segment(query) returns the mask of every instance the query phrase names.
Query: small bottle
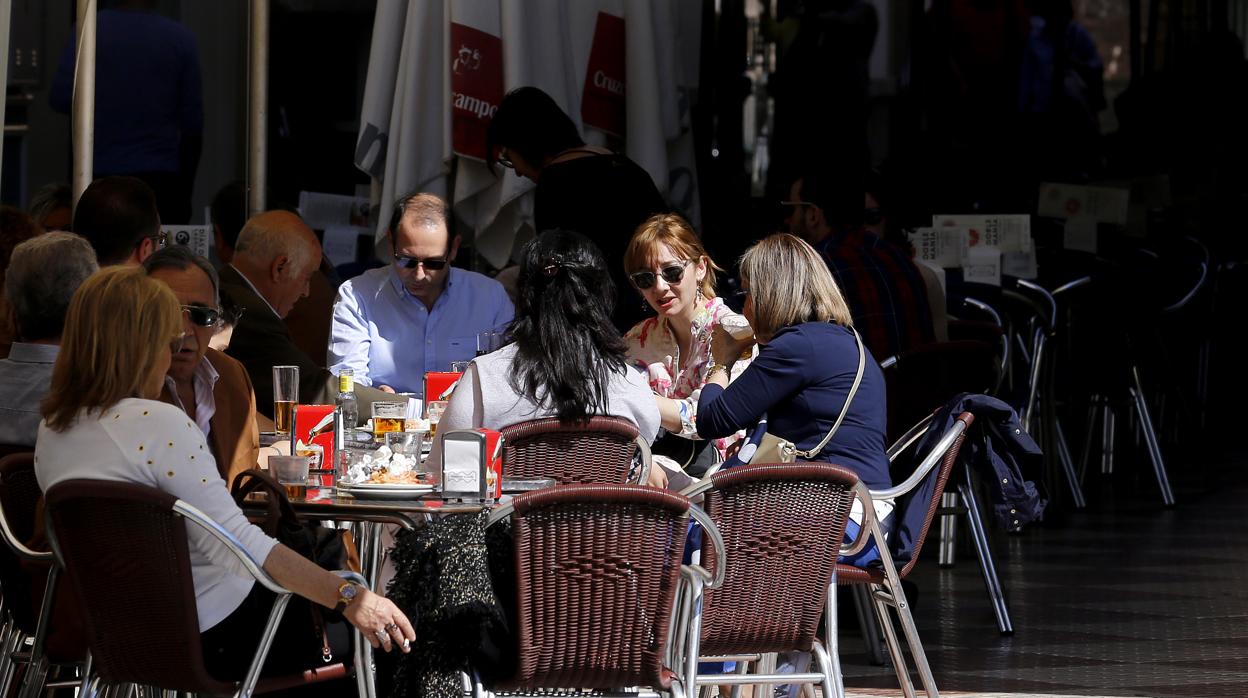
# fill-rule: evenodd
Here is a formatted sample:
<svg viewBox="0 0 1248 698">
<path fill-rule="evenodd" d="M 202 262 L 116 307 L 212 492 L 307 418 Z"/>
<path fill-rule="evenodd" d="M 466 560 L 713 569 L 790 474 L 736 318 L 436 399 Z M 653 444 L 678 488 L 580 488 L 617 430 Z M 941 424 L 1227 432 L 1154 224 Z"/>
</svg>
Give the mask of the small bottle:
<svg viewBox="0 0 1248 698">
<path fill-rule="evenodd" d="M 341 418 L 343 426 L 348 429 L 354 429 L 358 422 L 358 403 L 354 392 L 353 369 L 343 368 L 339 373 L 339 391 L 335 402 L 340 409 Z"/>
</svg>

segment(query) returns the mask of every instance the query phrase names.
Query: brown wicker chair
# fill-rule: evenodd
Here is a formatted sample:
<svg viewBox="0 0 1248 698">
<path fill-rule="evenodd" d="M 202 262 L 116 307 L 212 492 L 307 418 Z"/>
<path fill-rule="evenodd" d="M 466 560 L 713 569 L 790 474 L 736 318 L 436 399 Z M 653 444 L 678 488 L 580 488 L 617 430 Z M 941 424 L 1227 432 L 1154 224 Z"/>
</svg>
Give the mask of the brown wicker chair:
<svg viewBox="0 0 1248 698">
<path fill-rule="evenodd" d="M 842 585 L 866 585 L 903 693 L 908 698 L 916 696 L 888 608 L 895 609 L 916 669 L 928 697 L 935 698 L 939 695 L 900 582 L 911 571 L 918 560 L 927 532 L 939 506 L 944 490 L 957 459 L 966 431 L 974 421 L 974 415 L 964 411 L 903 483 L 883 491 L 872 491 L 869 496 L 874 500 L 896 500 L 895 517 L 901 517 L 909 506 L 923 506 L 927 510 L 921 529 L 915 538 L 914 547 L 910 558 L 899 572 L 892 561 L 896 538 L 886 542 L 868 500 L 860 540 L 875 540 L 880 553 L 880 566 L 860 567 L 837 563 L 836 582 Z M 926 501 L 906 501 L 907 495 L 932 474 L 935 478 L 935 486 Z M 835 607 L 835 595 L 831 595 L 830 606 Z"/>
<path fill-rule="evenodd" d="M 51 552 L 33 549 L 27 545 L 36 535 L 36 520 L 42 495 L 33 469 L 33 453 L 28 447 L 0 446 L 7 455 L 0 459 L 0 536 L 5 544 L 0 547 L 0 584 L 3 588 L 7 621 L 0 635 L 0 691 L 7 696 L 19 665 L 23 665 L 21 696 L 36 696 L 51 688 L 83 687 L 82 682 L 76 678 L 86 659 L 87 650 L 81 634 L 71 621 L 75 609 L 60 607 L 69 600 L 65 586 L 59 582 Z"/>
<path fill-rule="evenodd" d="M 714 532 L 714 526 L 681 495 L 643 486 L 591 484 L 559 486 L 521 495 L 491 514 L 491 523 L 511 515 L 517 588 L 516 629 L 518 652 L 517 673 L 504 690 L 522 692 L 542 689 L 605 690 L 644 686 L 680 697 L 685 695 L 680 675 L 671 670 L 670 636 L 687 527 L 691 514 Z M 686 568 L 691 575 L 695 572 L 716 583 L 703 569 Z"/>
<path fill-rule="evenodd" d="M 698 686 L 729 684 L 819 683 L 826 698 L 843 695 L 839 665 L 816 640 L 816 631 L 828 603 L 846 525 L 856 492 L 861 496 L 866 490 L 852 470 L 826 463 L 744 465 L 719 472 L 683 492 L 690 497 L 705 493 L 704 509 L 720 531 L 730 560 L 724 567 L 725 581 L 721 588 L 701 594 L 701 614 L 697 614 L 699 591 L 696 586 L 688 590 L 692 613 L 685 649 L 686 686 L 692 691 Z M 698 660 L 752 660 L 767 652 L 813 651 L 820 667 L 819 673 L 731 675 L 697 673 Z M 718 569 L 721 562 L 712 545 L 702 547 L 706 565 Z M 827 615 L 829 637 L 835 637 L 835 615 Z"/>
<path fill-rule="evenodd" d="M 639 436 L 638 428 L 630 421 L 619 417 L 594 416 L 585 424 L 562 424 L 558 418 L 543 418 L 510 425 L 501 430 L 503 441 L 503 479 L 524 478 L 552 478 L 559 484 L 590 483 L 644 483 L 650 466 L 649 444 Z M 634 455 L 639 449 L 642 454 L 642 468 L 631 480 Z"/>
<path fill-rule="evenodd" d="M 335 664 L 300 674 L 257 680 L 279 621 L 292 593 L 275 583 L 229 533 L 198 510 L 167 493 L 143 485 L 99 480 L 68 480 L 51 487 L 46 496 L 48 536 L 59 565 L 66 570 L 82 612 L 91 652 L 90 665 L 97 681 L 106 685 L 135 684 L 187 692 L 241 696 L 293 687 L 312 682 L 345 677 L 349 673 L 343 664 Z M 278 595 L 245 680 L 239 683 L 216 679 L 204 666 L 186 530 L 187 522 L 200 526 L 224 544 L 258 582 Z M 363 584 L 357 574 L 350 579 Z"/>
</svg>

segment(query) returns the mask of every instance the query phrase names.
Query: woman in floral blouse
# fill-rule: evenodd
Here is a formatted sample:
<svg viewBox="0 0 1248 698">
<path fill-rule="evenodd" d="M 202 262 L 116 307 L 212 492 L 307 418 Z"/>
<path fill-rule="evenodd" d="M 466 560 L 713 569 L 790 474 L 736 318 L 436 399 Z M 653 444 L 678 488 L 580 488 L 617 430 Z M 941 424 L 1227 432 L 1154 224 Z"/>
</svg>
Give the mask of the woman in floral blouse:
<svg viewBox="0 0 1248 698">
<path fill-rule="evenodd" d="M 629 360 L 645 373 L 658 399 L 663 427 L 671 434 L 655 444 L 656 455 L 665 453 L 664 440 L 671 449 L 674 435 L 690 442 L 674 442 L 685 446 L 681 456 L 672 456 L 694 475 L 700 475 L 708 465 L 723 461 L 726 450 L 744 434 L 738 434 L 712 441 L 713 451 L 698 441 L 696 422 L 697 403 L 711 357 L 710 351 L 711 331 L 720 318 L 734 313 L 715 293 L 715 272 L 723 270 L 713 262 L 687 222 L 675 214 L 661 214 L 648 219 L 634 234 L 625 253 L 624 264 L 631 283 L 658 315 L 636 324 L 625 336 Z M 731 374 L 738 375 L 749 364 L 749 357 L 735 363 Z"/>
</svg>

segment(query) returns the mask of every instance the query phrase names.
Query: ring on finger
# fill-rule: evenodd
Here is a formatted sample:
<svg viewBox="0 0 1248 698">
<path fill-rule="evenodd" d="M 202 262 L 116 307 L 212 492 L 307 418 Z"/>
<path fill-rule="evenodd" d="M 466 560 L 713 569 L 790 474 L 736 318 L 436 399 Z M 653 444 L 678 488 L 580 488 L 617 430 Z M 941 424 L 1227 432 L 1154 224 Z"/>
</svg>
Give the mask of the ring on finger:
<svg viewBox="0 0 1248 698">
<path fill-rule="evenodd" d="M 391 622 L 384 626 L 383 630 L 389 632 L 398 629 L 397 623 Z"/>
</svg>

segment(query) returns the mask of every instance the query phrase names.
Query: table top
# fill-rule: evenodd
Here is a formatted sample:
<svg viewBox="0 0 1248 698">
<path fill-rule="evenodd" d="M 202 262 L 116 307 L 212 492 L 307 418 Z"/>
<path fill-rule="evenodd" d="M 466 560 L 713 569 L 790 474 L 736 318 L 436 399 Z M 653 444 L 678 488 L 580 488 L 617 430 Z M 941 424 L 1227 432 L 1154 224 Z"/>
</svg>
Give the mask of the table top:
<svg viewBox="0 0 1248 698">
<path fill-rule="evenodd" d="M 301 519 L 318 521 L 331 520 L 387 523 L 413 528 L 418 520 L 430 517 L 479 512 L 494 506 L 493 502 L 466 502 L 446 501 L 436 494 L 425 498 L 407 500 L 385 499 L 364 499 L 334 493 L 330 488 L 319 490 L 310 488 L 308 498 L 290 498 L 291 507 Z M 264 511 L 264 493 L 259 493 L 248 498 L 243 507 L 250 514 Z"/>
</svg>

